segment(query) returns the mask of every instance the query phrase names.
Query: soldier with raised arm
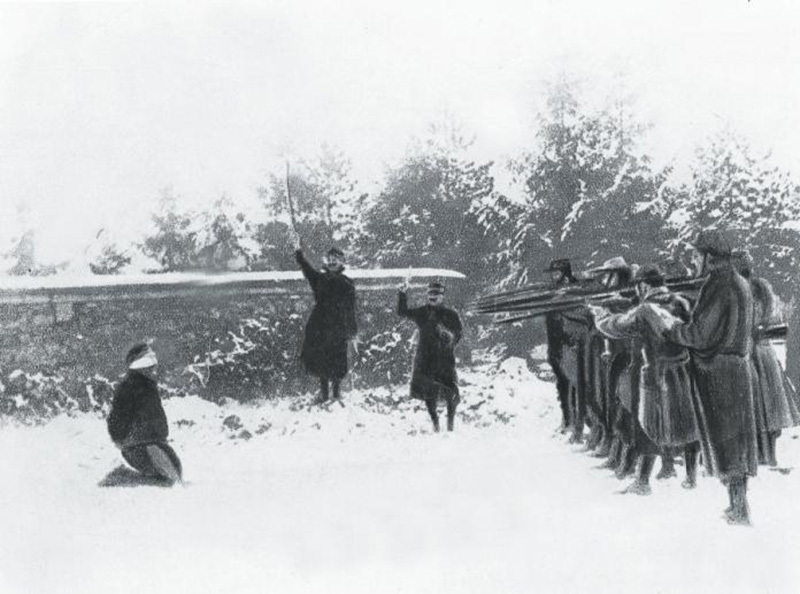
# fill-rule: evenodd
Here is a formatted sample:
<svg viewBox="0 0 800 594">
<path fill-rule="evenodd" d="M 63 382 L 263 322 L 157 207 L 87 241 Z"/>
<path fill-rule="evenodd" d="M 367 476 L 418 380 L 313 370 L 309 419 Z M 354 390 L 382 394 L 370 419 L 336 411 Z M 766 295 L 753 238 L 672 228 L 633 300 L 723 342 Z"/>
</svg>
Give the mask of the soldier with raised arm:
<svg viewBox="0 0 800 594">
<path fill-rule="evenodd" d="M 410 389 L 411 397 L 424 400 L 436 433 L 440 430 L 437 406 L 440 399 L 445 401 L 447 410 L 447 431 L 453 431 L 456 408 L 460 400 L 454 351 L 462 335 L 462 325 L 459 315 L 455 310 L 444 305 L 445 286 L 439 282 L 430 282 L 427 291 L 427 304 L 409 309 L 407 296 L 408 280 L 399 289 L 397 314 L 414 322 L 419 330 L 419 337 L 414 362 Z"/>
<path fill-rule="evenodd" d="M 299 237 L 295 236 L 295 257 L 313 292 L 315 304 L 306 325 L 301 355 L 302 362 L 309 373 L 318 377 L 320 381 L 320 395 L 317 402 L 324 402 L 329 399 L 331 390 L 334 399 L 341 400 L 340 382 L 348 372 L 348 340 L 357 343 L 357 327 L 355 310 L 356 302 L 356 293 L 353 281 L 343 273 L 344 267 L 344 253 L 335 247 L 328 250 L 322 270 L 315 269 L 304 256 L 300 244 Z"/>
</svg>

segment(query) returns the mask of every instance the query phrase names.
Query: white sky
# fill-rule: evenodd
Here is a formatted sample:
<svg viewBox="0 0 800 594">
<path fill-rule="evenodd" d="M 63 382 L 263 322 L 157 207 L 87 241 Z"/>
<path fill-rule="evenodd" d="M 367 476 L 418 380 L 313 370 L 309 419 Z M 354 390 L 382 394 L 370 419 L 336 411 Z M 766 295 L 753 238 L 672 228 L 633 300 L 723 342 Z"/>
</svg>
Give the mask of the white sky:
<svg viewBox="0 0 800 594">
<path fill-rule="evenodd" d="M 0 5 L 0 252 L 15 229 L 14 203 L 28 201 L 38 233 L 41 259 L 64 259 L 81 250 L 101 227 L 122 240 L 137 238 L 162 187 L 169 186 L 191 203 L 210 203 L 224 193 L 239 201 L 255 201 L 255 190 L 267 170 L 281 165 L 281 152 L 289 142 L 295 154 L 311 153 L 324 140 L 342 147 L 352 157 L 358 177 L 368 185 L 380 179 L 385 164 L 401 156 L 410 138 L 446 110 L 477 135 L 476 156 L 503 162 L 528 142 L 543 83 L 562 68 L 587 78 L 585 90 L 590 99 L 603 96 L 619 72 L 626 72 L 629 89 L 637 93 L 640 113 L 653 122 L 652 144 L 658 158 L 687 157 L 694 143 L 721 121 L 729 121 L 763 148 L 771 148 L 780 163 L 800 173 L 800 12 L 790 0 L 724 0 L 645 2 L 593 1 L 454 2 L 412 0 L 371 2 L 283 2 L 255 5 L 47 4 Z"/>
</svg>

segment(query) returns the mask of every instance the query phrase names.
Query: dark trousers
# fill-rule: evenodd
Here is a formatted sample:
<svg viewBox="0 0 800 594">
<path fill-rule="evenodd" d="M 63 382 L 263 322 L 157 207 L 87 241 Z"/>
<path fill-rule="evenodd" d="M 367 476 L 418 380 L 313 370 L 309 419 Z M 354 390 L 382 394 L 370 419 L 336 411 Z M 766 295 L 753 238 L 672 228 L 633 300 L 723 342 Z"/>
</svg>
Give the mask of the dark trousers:
<svg viewBox="0 0 800 594">
<path fill-rule="evenodd" d="M 559 403 L 562 415 L 562 427 L 569 427 L 571 419 L 570 408 L 570 382 L 561 369 L 557 369 L 555 363 L 551 363 L 556 379 L 556 385 Z"/>
<path fill-rule="evenodd" d="M 340 386 L 340 378 L 330 378 L 320 377 L 320 382 L 321 394 L 320 398 L 324 401 L 329 399 L 331 388 L 332 390 L 334 399 L 341 399 Z"/>
<path fill-rule="evenodd" d="M 144 475 L 150 477 L 158 477 L 170 482 L 176 482 L 182 480 L 182 464 L 173 448 L 164 442 L 150 443 L 126 448 L 122 451 L 123 457 L 129 465 Z"/>
<path fill-rule="evenodd" d="M 457 393 L 449 390 L 442 390 L 446 402 L 447 416 L 447 431 L 453 431 L 454 427 L 454 420 L 457 406 L 459 399 Z M 438 409 L 437 411 L 438 397 L 430 397 L 425 399 L 425 403 L 433 424 L 435 432 L 439 432 L 440 428 Z"/>
</svg>

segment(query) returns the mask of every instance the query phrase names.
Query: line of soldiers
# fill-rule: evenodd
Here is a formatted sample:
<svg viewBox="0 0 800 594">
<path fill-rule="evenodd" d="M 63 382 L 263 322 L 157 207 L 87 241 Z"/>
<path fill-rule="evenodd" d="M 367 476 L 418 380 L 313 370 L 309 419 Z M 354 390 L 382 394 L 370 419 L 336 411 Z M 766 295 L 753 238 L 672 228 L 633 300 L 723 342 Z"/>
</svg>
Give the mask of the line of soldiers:
<svg viewBox="0 0 800 594">
<path fill-rule="evenodd" d="M 756 475 L 758 464 L 777 466 L 775 443 L 782 430 L 800 424 L 797 395 L 779 363 L 773 347 L 762 331 L 777 322 L 777 299 L 768 281 L 752 276 L 753 262 L 748 252 L 732 250 L 727 238 L 716 229 L 700 232 L 693 242 L 693 266 L 697 275 L 706 278 L 697 297 L 670 292 L 661 269 L 649 265 L 636 270 L 618 256 L 587 272 L 611 291 L 635 286 L 635 298 L 612 297 L 601 304 L 546 315 L 548 358 L 555 375 L 564 432 L 571 432 L 570 443 L 586 442 L 586 447 L 621 479 L 633 475 L 635 480 L 622 492 L 643 495 L 651 494 L 650 479 L 657 456 L 663 461 L 658 478 L 674 477 L 674 456 L 683 455 L 686 471 L 683 487 L 691 489 L 696 485 L 698 459 L 700 455 L 709 474 L 719 478 L 728 489 L 730 504 L 722 516 L 731 524 L 750 525 L 747 491 L 747 478 Z M 577 284 L 569 260 L 554 260 L 548 269 L 557 285 Z"/>
</svg>

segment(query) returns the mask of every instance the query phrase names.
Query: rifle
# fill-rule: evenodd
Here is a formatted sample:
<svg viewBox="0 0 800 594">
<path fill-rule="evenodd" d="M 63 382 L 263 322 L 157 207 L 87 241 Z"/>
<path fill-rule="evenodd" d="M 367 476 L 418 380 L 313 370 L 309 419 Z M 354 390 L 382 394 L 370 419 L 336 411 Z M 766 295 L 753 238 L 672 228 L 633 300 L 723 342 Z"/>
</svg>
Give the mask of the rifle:
<svg viewBox="0 0 800 594">
<path fill-rule="evenodd" d="M 551 314 L 557 314 L 564 313 L 568 311 L 582 308 L 590 304 L 598 306 L 607 306 L 612 305 L 629 307 L 634 304 L 630 299 L 623 297 L 617 292 L 614 293 L 590 296 L 580 299 L 573 299 L 555 304 L 544 304 L 538 308 L 530 308 L 525 313 L 518 315 L 514 315 L 494 321 L 497 324 L 508 324 L 532 318 L 545 316 Z M 510 312 L 500 312 L 503 313 L 512 313 Z"/>
<path fill-rule="evenodd" d="M 560 296 L 577 295 L 604 289 L 593 280 L 587 280 L 575 284 L 560 286 L 551 285 L 545 290 L 518 291 L 508 296 L 493 295 L 480 299 L 469 306 L 471 310 L 477 313 L 493 313 L 516 307 L 534 303 L 550 300 Z"/>
<path fill-rule="evenodd" d="M 294 231 L 299 237 L 299 233 L 297 228 L 294 205 L 291 197 L 289 180 L 290 172 L 290 167 L 288 159 L 286 162 L 286 166 L 285 185 L 287 202 L 289 210 L 290 220 L 291 225 Z"/>
<path fill-rule="evenodd" d="M 572 285 L 548 292 L 534 297 L 514 299 L 492 306 L 486 306 L 475 309 L 475 313 L 486 314 L 522 312 L 528 312 L 534 314 L 525 317 L 533 317 L 562 310 L 576 308 L 591 302 L 601 301 L 617 296 L 629 299 L 635 297 L 635 289 L 632 285 L 621 289 L 610 290 L 600 285 L 594 284 L 594 286 L 578 286 Z M 688 292 L 697 290 L 705 282 L 705 278 L 675 277 L 666 281 L 667 287 L 674 292 Z"/>
</svg>

